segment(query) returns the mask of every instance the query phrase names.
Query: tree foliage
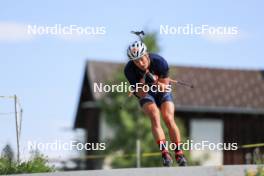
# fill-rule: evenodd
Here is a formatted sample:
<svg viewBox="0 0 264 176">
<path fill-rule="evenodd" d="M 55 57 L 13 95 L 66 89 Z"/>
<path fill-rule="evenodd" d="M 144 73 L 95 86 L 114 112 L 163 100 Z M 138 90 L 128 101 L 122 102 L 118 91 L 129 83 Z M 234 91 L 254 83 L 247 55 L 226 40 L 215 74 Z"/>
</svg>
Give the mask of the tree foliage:
<svg viewBox="0 0 264 176">
<path fill-rule="evenodd" d="M 31 173 L 50 172 L 55 171 L 54 167 L 49 166 L 47 158 L 42 155 L 38 152 L 33 152 L 30 159 L 26 161 L 20 162 L 15 161 L 13 157 L 13 153 L 14 153 L 12 149 L 9 145 L 6 145 L 6 146 L 2 151 L 0 159 L 0 174 L 12 174 Z"/>
</svg>

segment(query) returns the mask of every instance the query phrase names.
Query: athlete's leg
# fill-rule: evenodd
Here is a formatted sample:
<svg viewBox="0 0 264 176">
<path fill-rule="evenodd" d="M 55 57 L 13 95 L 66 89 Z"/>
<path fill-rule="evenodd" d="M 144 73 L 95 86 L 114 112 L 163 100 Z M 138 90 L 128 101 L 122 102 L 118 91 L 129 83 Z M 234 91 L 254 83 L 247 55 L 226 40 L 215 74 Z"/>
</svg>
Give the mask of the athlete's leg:
<svg viewBox="0 0 264 176">
<path fill-rule="evenodd" d="M 163 165 L 166 166 L 171 166 L 173 161 L 168 151 L 165 146 L 165 135 L 163 130 L 161 126 L 160 119 L 160 112 L 155 102 L 146 102 L 142 107 L 146 115 L 149 116 L 149 117 L 151 121 L 151 126 L 153 135 L 161 151 L 161 153 L 163 160 Z"/>
<path fill-rule="evenodd" d="M 157 106 L 154 102 L 148 102 L 144 104 L 142 108 L 143 108 L 144 113 L 150 118 L 151 122 L 152 133 L 155 139 L 155 141 L 163 140 L 165 139 L 165 135 L 163 130 L 161 126 L 160 119 L 160 114 L 159 110 Z"/>
<path fill-rule="evenodd" d="M 164 121 L 169 131 L 170 138 L 172 142 L 178 143 L 181 142 L 180 130 L 179 129 L 175 122 L 174 117 L 174 106 L 173 102 L 169 101 L 166 101 L 162 103 L 160 109 L 161 109 L 161 113 Z"/>
<path fill-rule="evenodd" d="M 161 104 L 161 111 L 163 119 L 169 131 L 170 138 L 172 143 L 174 143 L 178 146 L 175 150 L 175 156 L 176 160 L 180 167 L 181 166 L 186 166 L 187 164 L 187 162 L 183 155 L 183 151 L 179 148 L 179 144 L 181 141 L 180 131 L 178 127 L 175 122 L 174 117 L 174 105 L 172 101 L 166 101 Z"/>
</svg>

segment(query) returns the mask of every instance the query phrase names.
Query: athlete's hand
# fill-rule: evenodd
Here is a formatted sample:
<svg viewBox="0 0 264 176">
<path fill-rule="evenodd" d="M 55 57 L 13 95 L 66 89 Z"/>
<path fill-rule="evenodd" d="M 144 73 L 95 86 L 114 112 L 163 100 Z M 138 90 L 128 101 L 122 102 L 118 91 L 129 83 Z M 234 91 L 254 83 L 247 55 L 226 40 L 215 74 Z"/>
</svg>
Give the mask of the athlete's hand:
<svg viewBox="0 0 264 176">
<path fill-rule="evenodd" d="M 157 84 L 159 87 L 160 92 L 171 92 L 171 85 L 169 84 L 170 82 L 169 83 L 169 78 L 165 78 L 161 79 L 161 77 L 157 82 Z"/>
<path fill-rule="evenodd" d="M 156 84 L 158 80 L 158 76 L 153 74 L 147 70 L 146 73 L 145 73 L 143 78 L 146 84 Z"/>
<path fill-rule="evenodd" d="M 140 98 L 142 98 L 146 96 L 148 92 L 144 92 L 143 87 L 145 85 L 145 81 L 142 77 L 142 79 L 140 79 L 139 83 L 142 83 L 138 85 L 139 87 L 136 91 L 135 89 L 135 94 Z"/>
</svg>

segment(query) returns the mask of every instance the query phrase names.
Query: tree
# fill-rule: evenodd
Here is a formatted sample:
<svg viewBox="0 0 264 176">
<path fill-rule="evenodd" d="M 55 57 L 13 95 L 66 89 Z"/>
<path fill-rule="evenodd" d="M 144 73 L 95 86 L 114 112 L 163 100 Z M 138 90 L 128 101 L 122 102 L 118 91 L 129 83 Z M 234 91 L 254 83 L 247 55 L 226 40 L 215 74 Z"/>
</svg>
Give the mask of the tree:
<svg viewBox="0 0 264 176">
<path fill-rule="evenodd" d="M 14 157 L 14 153 L 10 145 L 8 144 L 2 149 L 1 158 L 4 158 L 11 163 L 13 161 Z"/>
<path fill-rule="evenodd" d="M 142 152 L 153 152 L 157 151 L 157 146 L 154 141 L 151 132 L 151 125 L 149 119 L 143 114 L 135 97 L 128 98 L 126 93 L 113 92 L 108 94 L 103 98 L 102 103 L 102 115 L 106 120 L 107 124 L 115 130 L 115 137 L 109 140 L 107 148 L 107 153 L 111 154 L 116 153 L 121 153 L 127 155 L 135 154 L 136 148 L 136 140 L 137 138 L 141 139 L 141 146 Z M 113 158 L 112 167 L 136 167 L 136 160 L 135 156 L 128 156 L 126 157 L 119 157 Z M 160 159 L 158 160 L 154 158 L 143 158 L 142 162 L 142 166 L 155 166 L 160 165 Z M 123 74 L 119 73 L 120 74 L 116 74 L 116 81 L 121 82 L 126 80 Z M 122 108 L 119 106 L 123 104 Z"/>
<path fill-rule="evenodd" d="M 160 48 L 157 41 L 158 40 L 157 35 L 157 33 L 155 32 L 150 32 L 152 33 L 148 33 L 143 39 L 143 41 L 146 45 L 149 53 L 150 52 L 156 53 L 160 52 Z"/>
</svg>

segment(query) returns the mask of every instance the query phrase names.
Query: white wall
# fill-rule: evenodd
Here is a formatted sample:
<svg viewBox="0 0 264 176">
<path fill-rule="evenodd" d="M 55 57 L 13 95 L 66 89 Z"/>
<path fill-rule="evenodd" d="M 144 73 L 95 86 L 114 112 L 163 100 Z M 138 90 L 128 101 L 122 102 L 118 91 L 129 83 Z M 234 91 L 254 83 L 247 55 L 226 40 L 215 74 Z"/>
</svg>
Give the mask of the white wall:
<svg viewBox="0 0 264 176">
<path fill-rule="evenodd" d="M 208 141 L 211 143 L 223 143 L 223 122 L 222 120 L 214 119 L 191 119 L 190 124 L 190 132 L 191 141 L 192 139 L 195 143 L 197 142 Z M 223 153 L 222 151 L 218 151 L 216 150 L 212 151 L 207 148 L 207 149 L 199 151 L 197 150 L 191 150 L 191 155 L 192 159 L 197 160 L 201 160 L 201 164 L 204 165 L 219 165 L 223 164 Z"/>
</svg>

